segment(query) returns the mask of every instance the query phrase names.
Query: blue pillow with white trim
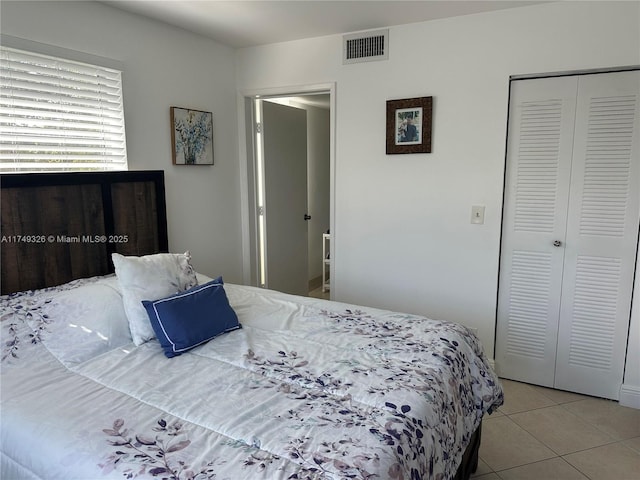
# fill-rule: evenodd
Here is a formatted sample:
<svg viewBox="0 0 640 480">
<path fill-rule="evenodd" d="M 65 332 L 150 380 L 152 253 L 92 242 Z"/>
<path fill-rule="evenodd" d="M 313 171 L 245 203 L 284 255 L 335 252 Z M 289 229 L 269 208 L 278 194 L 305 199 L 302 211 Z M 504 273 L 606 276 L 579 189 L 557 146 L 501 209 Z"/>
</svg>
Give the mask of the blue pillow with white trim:
<svg viewBox="0 0 640 480">
<path fill-rule="evenodd" d="M 179 355 L 224 333 L 241 328 L 236 314 L 230 305 L 223 287 L 222 276 L 214 280 L 162 299 L 151 301 L 145 299 L 142 303 L 146 310 L 153 328 L 166 356 L 170 358 Z"/>
</svg>

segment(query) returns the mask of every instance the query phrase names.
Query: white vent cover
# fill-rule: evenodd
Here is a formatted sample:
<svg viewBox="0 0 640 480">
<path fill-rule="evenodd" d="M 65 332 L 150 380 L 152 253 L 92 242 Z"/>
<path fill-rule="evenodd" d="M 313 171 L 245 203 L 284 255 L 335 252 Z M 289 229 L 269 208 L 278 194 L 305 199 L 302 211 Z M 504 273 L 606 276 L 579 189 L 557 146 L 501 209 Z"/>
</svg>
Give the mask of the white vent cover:
<svg viewBox="0 0 640 480">
<path fill-rule="evenodd" d="M 388 59 L 388 41 L 389 29 L 380 30 L 343 35 L 343 64 L 359 63 L 364 62 L 385 60 Z"/>
</svg>

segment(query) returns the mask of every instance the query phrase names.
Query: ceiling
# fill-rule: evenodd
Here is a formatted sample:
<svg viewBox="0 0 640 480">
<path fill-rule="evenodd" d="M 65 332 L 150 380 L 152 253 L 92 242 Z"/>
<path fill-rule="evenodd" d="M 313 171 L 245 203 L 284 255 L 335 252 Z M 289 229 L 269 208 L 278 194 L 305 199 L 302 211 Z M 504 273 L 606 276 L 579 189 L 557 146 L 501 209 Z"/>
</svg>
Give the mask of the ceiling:
<svg viewBox="0 0 640 480">
<path fill-rule="evenodd" d="M 207 36 L 221 43 L 235 48 L 239 48 L 378 28 L 530 5 L 544 2 L 539 1 L 429 0 L 302 0 L 292 1 L 246 0 L 98 0 L 114 7 L 148 17 Z"/>
</svg>

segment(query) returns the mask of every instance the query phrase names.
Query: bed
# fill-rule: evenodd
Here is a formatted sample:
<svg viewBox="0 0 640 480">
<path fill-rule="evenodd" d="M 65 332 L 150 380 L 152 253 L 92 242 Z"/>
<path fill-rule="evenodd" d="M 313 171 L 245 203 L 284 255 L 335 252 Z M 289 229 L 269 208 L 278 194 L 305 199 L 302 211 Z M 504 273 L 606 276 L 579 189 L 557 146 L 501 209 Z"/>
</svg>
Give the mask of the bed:
<svg viewBox="0 0 640 480">
<path fill-rule="evenodd" d="M 482 418 L 502 404 L 502 390 L 476 336 L 464 326 L 413 315 L 291 295 L 232 283 L 199 274 L 186 253 L 168 253 L 163 174 L 158 171 L 93 174 L 2 175 L 2 263 L 0 397 L 0 476 L 4 479 L 60 478 L 65 479 L 124 478 L 203 479 L 467 479 L 477 466 Z M 131 292 L 168 282 L 176 280 L 168 297 L 143 304 L 156 338 L 141 337 L 132 319 Z M 182 348 L 170 328 L 188 329 L 185 335 L 233 316 L 238 322 L 216 326 L 216 334 Z M 215 318 L 191 323 L 193 310 L 183 310 L 186 301 L 200 312 L 216 312 Z M 151 264 L 163 270 L 141 280 L 140 271 Z M 9 236 L 34 236 L 21 242 Z"/>
</svg>

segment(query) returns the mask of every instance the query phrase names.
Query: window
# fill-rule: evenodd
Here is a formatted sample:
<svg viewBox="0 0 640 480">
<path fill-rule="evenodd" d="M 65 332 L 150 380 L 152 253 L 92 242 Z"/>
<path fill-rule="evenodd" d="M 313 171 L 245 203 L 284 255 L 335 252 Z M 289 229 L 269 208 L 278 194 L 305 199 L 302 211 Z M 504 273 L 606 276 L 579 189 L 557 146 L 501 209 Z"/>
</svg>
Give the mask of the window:
<svg viewBox="0 0 640 480">
<path fill-rule="evenodd" d="M 127 170 L 126 144 L 122 95 L 121 72 L 113 69 L 0 46 L 0 173 L 108 170 Z"/>
</svg>

